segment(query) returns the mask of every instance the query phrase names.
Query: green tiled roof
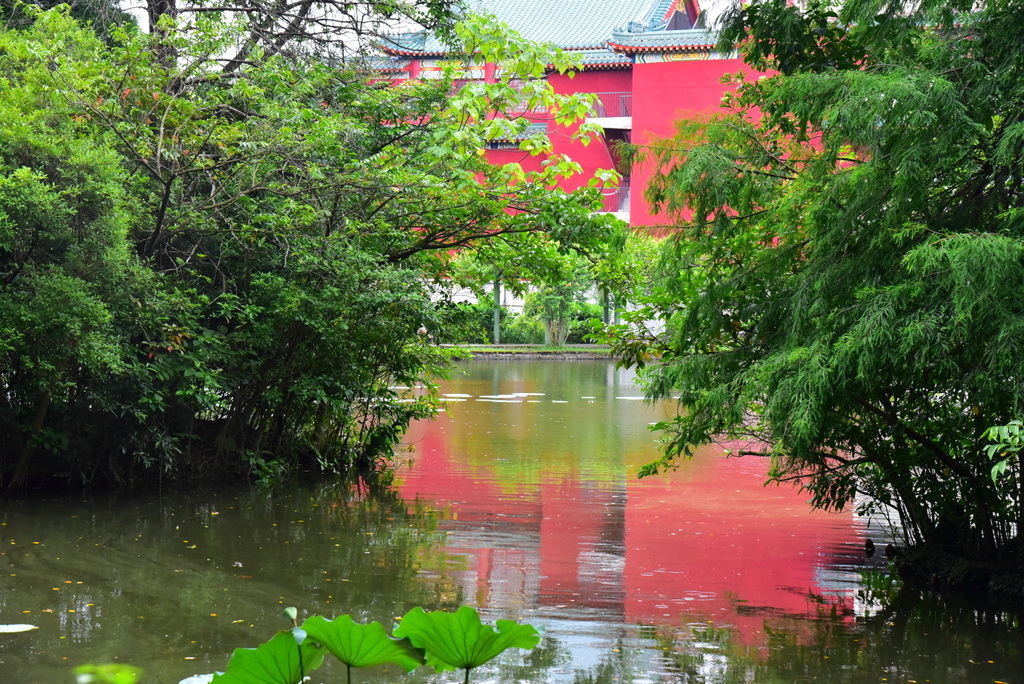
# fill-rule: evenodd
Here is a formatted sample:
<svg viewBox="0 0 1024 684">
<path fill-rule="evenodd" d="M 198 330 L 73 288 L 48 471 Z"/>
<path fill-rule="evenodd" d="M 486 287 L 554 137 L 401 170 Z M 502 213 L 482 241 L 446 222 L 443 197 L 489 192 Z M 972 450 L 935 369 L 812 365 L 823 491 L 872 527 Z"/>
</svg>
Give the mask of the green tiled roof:
<svg viewBox="0 0 1024 684">
<path fill-rule="evenodd" d="M 530 40 L 552 42 L 564 49 L 579 49 L 603 47 L 613 29 L 635 23 L 645 23 L 653 0 L 489 0 L 484 0 L 473 6 L 485 12 L 489 12 Z"/>
<path fill-rule="evenodd" d="M 443 53 L 446 49 L 434 37 L 430 36 L 431 49 L 427 49 L 428 35 L 426 31 L 418 31 L 420 32 L 397 34 L 381 37 L 381 46 L 387 50 L 396 50 L 401 52 L 420 53 Z"/>
<path fill-rule="evenodd" d="M 604 49 L 612 34 L 657 31 L 666 25 L 666 15 L 675 4 L 675 0 L 469 0 L 470 9 L 492 14 L 530 40 L 554 43 L 563 49 L 576 50 Z M 442 54 L 447 50 L 434 36 L 424 31 L 391 36 L 383 40 L 381 45 L 387 50 L 410 54 Z M 614 57 L 598 59 L 592 63 L 611 64 L 618 63 Z M 590 63 L 589 54 L 584 61 Z"/>
<path fill-rule="evenodd" d="M 624 67 L 632 64 L 632 59 L 624 54 L 620 54 L 610 51 L 606 48 L 595 49 L 579 51 L 578 55 L 584 65 L 592 67 Z"/>
<path fill-rule="evenodd" d="M 363 65 L 372 72 L 399 72 L 407 70 L 411 61 L 410 59 L 385 55 L 377 55 L 366 59 Z"/>
<path fill-rule="evenodd" d="M 709 47 L 715 45 L 717 41 L 715 34 L 703 29 L 692 29 L 688 30 L 656 31 L 640 33 L 632 33 L 620 31 L 614 31 L 609 41 L 612 48 L 623 52 L 654 51 L 672 49 L 688 49 Z"/>
<path fill-rule="evenodd" d="M 662 28 L 667 22 L 667 16 L 670 9 L 676 5 L 676 0 L 654 0 L 650 5 L 649 10 L 645 18 L 645 28 L 650 29 L 655 29 Z M 616 26 L 616 29 L 624 28 Z"/>
</svg>

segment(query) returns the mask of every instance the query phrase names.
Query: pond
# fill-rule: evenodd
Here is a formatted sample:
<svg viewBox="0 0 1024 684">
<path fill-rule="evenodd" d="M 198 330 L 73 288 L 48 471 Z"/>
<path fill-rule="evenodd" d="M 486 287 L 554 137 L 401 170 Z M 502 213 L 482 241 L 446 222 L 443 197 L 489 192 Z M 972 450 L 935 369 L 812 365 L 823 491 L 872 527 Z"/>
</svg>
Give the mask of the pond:
<svg viewBox="0 0 1024 684">
<path fill-rule="evenodd" d="M 145 682 L 176 683 L 189 676 L 223 670 L 233 648 L 256 645 L 287 625 L 281 608 L 294 604 L 303 614 L 352 615 L 358 621 L 379 620 L 387 626 L 414 606 L 451 610 L 464 603 L 478 608 L 485 619 L 514 618 L 544 628 L 543 642 L 531 652 L 513 651 L 475 674 L 474 681 L 511 682 L 1021 682 L 1023 634 L 1016 617 L 895 589 L 884 577 L 885 557 L 864 557 L 865 538 L 885 546 L 884 531 L 847 512 L 830 514 L 808 510 L 806 496 L 791 487 L 764 486 L 768 464 L 758 457 L 728 458 L 719 449 L 704 449 L 674 472 L 637 481 L 635 471 L 659 452 L 650 424 L 671 416 L 674 406 L 643 403 L 631 373 L 602 361 L 471 361 L 441 388 L 449 402 L 437 420 L 413 425 L 389 492 L 351 491 L 335 484 L 270 491 L 247 489 L 4 501 L 0 524 L 0 623 L 31 623 L 39 629 L 21 634 L 0 634 L 0 682 L 71 682 L 70 667 L 87 662 L 129 662 L 145 669 Z M 357 673 L 359 682 L 449 682 L 458 679 L 422 668 L 409 675 L 387 668 Z M 313 682 L 343 681 L 339 667 L 316 671 Z"/>
</svg>

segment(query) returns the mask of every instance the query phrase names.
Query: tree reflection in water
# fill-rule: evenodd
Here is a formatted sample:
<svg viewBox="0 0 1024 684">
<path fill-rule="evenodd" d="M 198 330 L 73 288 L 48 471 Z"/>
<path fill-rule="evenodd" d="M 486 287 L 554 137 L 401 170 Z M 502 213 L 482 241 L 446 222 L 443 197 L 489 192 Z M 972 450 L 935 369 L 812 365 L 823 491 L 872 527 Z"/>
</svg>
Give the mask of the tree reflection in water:
<svg viewBox="0 0 1024 684">
<path fill-rule="evenodd" d="M 670 682 L 712 684 L 791 684 L 795 682 L 827 682 L 837 684 L 864 684 L 882 682 L 989 683 L 1017 683 L 1022 671 L 1022 634 L 1019 616 L 996 610 L 979 610 L 930 594 L 907 589 L 893 593 L 877 614 L 851 623 L 840 615 L 824 611 L 817 620 L 794 619 L 766 620 L 764 627 L 765 643 L 756 645 L 745 643 L 735 629 L 697 626 L 675 630 L 662 626 L 650 628 L 649 637 L 657 644 L 658 662 L 652 667 L 638 648 L 613 648 L 596 666 L 575 673 L 573 684 L 609 684 L 625 682 Z"/>
<path fill-rule="evenodd" d="M 805 495 L 779 487 L 763 488 L 765 462 L 705 452 L 670 477 L 636 481 L 634 468 L 658 448 L 647 428 L 655 408 L 636 400 L 631 378 L 618 376 L 611 363 L 475 365 L 454 392 L 472 396 L 523 393 L 521 404 L 464 401 L 436 422 L 410 431 L 413 465 L 397 472 L 394 489 L 352 489 L 338 484 L 275 490 L 187 491 L 7 502 L 0 510 L 0 613 L 6 622 L 36 623 L 40 629 L 0 639 L 0 681 L 70 682 L 72 665 L 116 661 L 140 665 L 154 684 L 174 684 L 187 676 L 223 669 L 233 648 L 260 644 L 282 627 L 282 605 L 298 605 L 303 613 L 390 623 L 413 606 L 450 610 L 463 603 L 479 608 L 486 621 L 508 617 L 547 627 L 545 640 L 529 654 L 514 653 L 474 674 L 474 681 L 583 683 L 881 682 L 1022 682 L 1020 621 L 999 611 L 980 611 L 893 586 L 874 574 L 861 592 L 858 572 L 886 564 L 883 554 L 864 560 L 864 524 L 848 512 L 837 517 L 808 511 Z M 371 669 L 359 676 L 366 684 L 444 682 L 423 667 L 412 674 Z M 327 666 L 318 681 L 332 681 Z"/>
</svg>

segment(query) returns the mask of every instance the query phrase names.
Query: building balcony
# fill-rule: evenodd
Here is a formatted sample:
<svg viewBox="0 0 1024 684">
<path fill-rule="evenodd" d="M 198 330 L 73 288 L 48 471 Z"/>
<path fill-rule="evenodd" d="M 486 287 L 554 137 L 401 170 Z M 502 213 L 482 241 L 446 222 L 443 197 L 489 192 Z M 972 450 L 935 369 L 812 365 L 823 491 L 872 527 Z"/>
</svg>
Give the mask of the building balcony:
<svg viewBox="0 0 1024 684">
<path fill-rule="evenodd" d="M 610 188 L 603 191 L 605 212 L 610 213 L 627 222 L 629 221 L 630 215 L 630 177 L 624 174 L 617 188 Z"/>
<path fill-rule="evenodd" d="M 606 130 L 631 130 L 632 126 L 631 112 L 632 98 L 632 92 L 607 92 L 603 93 L 595 93 L 594 115 L 587 118 L 588 123 L 595 123 Z"/>
<path fill-rule="evenodd" d="M 608 93 L 594 93 L 596 98 L 595 107 L 595 113 L 597 117 L 631 117 L 632 92 L 610 92 Z"/>
</svg>

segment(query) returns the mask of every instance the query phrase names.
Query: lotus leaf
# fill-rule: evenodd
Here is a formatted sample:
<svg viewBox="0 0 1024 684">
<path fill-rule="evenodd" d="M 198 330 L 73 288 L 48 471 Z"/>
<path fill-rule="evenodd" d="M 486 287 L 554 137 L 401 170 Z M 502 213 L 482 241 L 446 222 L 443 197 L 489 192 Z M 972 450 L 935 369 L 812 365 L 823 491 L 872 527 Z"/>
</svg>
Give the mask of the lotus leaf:
<svg viewBox="0 0 1024 684">
<path fill-rule="evenodd" d="M 323 647 L 308 639 L 299 644 L 291 630 L 278 632 L 273 638 L 255 648 L 243 648 L 235 649 L 228 664 L 227 670 L 214 676 L 213 680 L 214 684 L 299 684 L 307 673 L 317 668 L 322 664 L 325 653 Z"/>
<path fill-rule="evenodd" d="M 497 630 L 488 625 L 483 625 L 476 610 L 467 606 L 461 606 L 456 613 L 436 612 L 427 612 L 418 607 L 408 612 L 394 631 L 395 637 L 407 637 L 414 646 L 425 650 L 427 664 L 440 671 L 464 668 L 468 671 L 489 661 L 509 648 L 533 649 L 540 640 L 540 633 L 531 625 L 521 625 L 511 620 L 500 620 L 496 622 Z"/>
<path fill-rule="evenodd" d="M 123 664 L 104 664 L 100 665 L 83 665 L 75 668 L 74 671 L 76 684 L 135 684 L 140 678 L 142 670 L 134 666 Z"/>
<path fill-rule="evenodd" d="M 309 638 L 320 643 L 342 662 L 352 667 L 368 667 L 388 663 L 395 663 L 408 672 L 423 664 L 423 656 L 421 651 L 417 649 L 406 639 L 398 640 L 391 638 L 379 622 L 364 624 L 355 623 L 349 615 L 344 615 L 330 621 L 322 616 L 312 616 L 302 624 Z"/>
</svg>

